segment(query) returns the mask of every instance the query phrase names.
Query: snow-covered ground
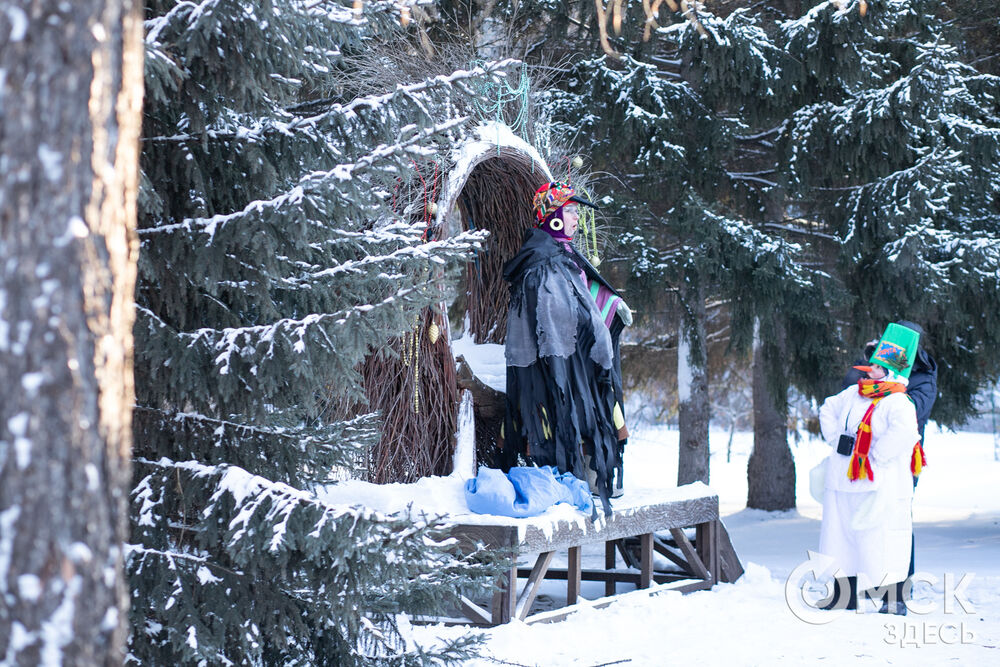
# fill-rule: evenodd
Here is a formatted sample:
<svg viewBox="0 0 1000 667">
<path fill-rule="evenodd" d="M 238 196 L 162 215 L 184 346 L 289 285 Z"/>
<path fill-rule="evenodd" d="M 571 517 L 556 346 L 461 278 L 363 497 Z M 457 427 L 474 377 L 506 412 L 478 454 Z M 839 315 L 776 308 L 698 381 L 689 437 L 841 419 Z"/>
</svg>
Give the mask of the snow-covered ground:
<svg viewBox="0 0 1000 667">
<path fill-rule="evenodd" d="M 794 615 L 786 601 L 786 579 L 807 560 L 807 550 L 818 547 L 820 505 L 808 495 L 808 470 L 825 455 L 824 445 L 808 438 L 793 446 L 798 476 L 797 510 L 771 513 L 746 509 L 746 466 L 752 440 L 750 433 L 737 433 L 727 462 L 728 433 L 712 432 L 711 486 L 719 495 L 723 518 L 747 573 L 737 582 L 686 595 L 670 592 L 652 596 L 640 591 L 620 596 L 618 601 L 602 610 L 584 608 L 560 623 L 527 625 L 517 622 L 484 631 L 462 626 L 413 626 L 406 634 L 421 644 L 470 632 L 484 632 L 483 657 L 470 663 L 472 667 L 503 665 L 607 665 L 654 666 L 674 664 L 721 665 L 985 665 L 1000 664 L 1000 474 L 991 434 L 942 432 L 929 425 L 926 447 L 929 462 L 915 495 L 916 568 L 924 580 L 915 586 L 913 606 L 926 613 L 897 617 L 845 611 L 825 612 L 807 622 Z M 635 431 L 626 454 L 626 487 L 673 486 L 676 478 L 677 432 L 666 427 L 646 427 Z M 542 592 L 558 604 L 566 584 L 553 582 Z M 602 592 L 584 584 L 583 597 L 597 598 Z M 461 500 L 453 495 L 438 499 L 443 507 Z M 599 560 L 597 551 L 588 557 Z"/>
</svg>

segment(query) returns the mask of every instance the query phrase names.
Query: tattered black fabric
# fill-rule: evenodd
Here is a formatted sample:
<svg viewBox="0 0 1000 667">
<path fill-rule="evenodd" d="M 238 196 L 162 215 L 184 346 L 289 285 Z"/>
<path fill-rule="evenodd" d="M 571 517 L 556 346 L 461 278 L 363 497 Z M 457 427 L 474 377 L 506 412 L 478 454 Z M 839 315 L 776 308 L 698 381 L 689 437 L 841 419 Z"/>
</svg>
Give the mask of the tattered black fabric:
<svg viewBox="0 0 1000 667">
<path fill-rule="evenodd" d="M 619 365 L 612 336 L 579 276 L 581 269 L 600 277 L 592 266 L 576 253 L 570 254 L 542 230 L 529 229 L 519 253 L 505 267 L 504 276 L 512 288 L 505 350 L 507 365 L 506 414 L 504 428 L 504 451 L 507 467 L 515 464 L 518 453 L 538 465 L 552 465 L 583 480 L 587 479 L 584 454 L 590 455 L 590 468 L 596 473 L 597 487 L 606 513 L 610 513 L 610 498 L 614 471 L 620 467 L 620 450 L 613 418 L 614 406 L 621 393 Z"/>
</svg>

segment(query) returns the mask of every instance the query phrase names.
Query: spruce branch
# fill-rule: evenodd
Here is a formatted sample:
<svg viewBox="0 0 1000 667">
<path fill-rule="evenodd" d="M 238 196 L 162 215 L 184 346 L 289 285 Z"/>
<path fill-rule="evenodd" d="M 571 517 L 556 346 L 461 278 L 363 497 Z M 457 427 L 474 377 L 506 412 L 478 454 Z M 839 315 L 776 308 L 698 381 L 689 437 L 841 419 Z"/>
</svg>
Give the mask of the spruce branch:
<svg viewBox="0 0 1000 667">
<path fill-rule="evenodd" d="M 150 238 L 160 234 L 180 233 L 191 234 L 198 233 L 209 237 L 204 242 L 210 245 L 219 229 L 234 222 L 261 219 L 266 212 L 272 214 L 289 210 L 297 210 L 307 194 L 328 192 L 328 185 L 349 181 L 363 172 L 391 158 L 398 157 L 400 153 L 411 152 L 429 138 L 465 124 L 467 117 L 458 117 L 421 130 L 411 126 L 400 131 L 410 136 L 394 144 L 380 146 L 355 162 L 340 164 L 329 170 L 312 172 L 302 177 L 298 184 L 290 190 L 270 199 L 253 201 L 238 212 L 213 216 L 209 218 L 189 218 L 183 222 L 142 229 L 138 231 L 141 238 Z M 341 194 L 340 198 L 347 199 L 346 195 Z"/>
</svg>

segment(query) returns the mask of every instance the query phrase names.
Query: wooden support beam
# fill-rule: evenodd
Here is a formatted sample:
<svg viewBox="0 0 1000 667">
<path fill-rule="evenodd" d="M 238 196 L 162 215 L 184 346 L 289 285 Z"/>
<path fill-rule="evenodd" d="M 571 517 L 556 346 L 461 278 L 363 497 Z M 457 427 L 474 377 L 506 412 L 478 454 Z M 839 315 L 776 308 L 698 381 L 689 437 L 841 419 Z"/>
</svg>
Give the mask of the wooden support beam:
<svg viewBox="0 0 1000 667">
<path fill-rule="evenodd" d="M 690 565 L 673 551 L 671 549 L 666 541 L 654 536 L 654 550 L 662 555 L 678 566 L 684 569 L 684 571 L 693 574 L 694 573 Z"/>
<path fill-rule="evenodd" d="M 639 588 L 649 588 L 652 582 L 653 568 L 653 533 L 645 533 L 640 536 L 640 552 L 641 574 Z"/>
<path fill-rule="evenodd" d="M 616 547 L 623 561 L 627 567 L 631 567 L 638 568 L 640 564 L 633 553 L 630 552 L 627 546 L 625 538 L 621 539 L 615 540 Z"/>
<path fill-rule="evenodd" d="M 559 622 L 585 606 L 594 609 L 601 609 L 617 602 L 615 596 L 592 601 L 584 601 L 571 608 L 565 608 L 543 612 L 533 615 L 526 620 L 526 624 Z M 645 594 L 650 596 L 668 592 L 680 592 L 684 593 L 711 588 L 711 583 L 703 581 L 696 581 L 689 583 L 665 586 L 659 589 L 655 589 Z"/>
<path fill-rule="evenodd" d="M 483 608 L 470 600 L 464 596 L 460 596 L 460 602 L 461 608 L 467 619 L 477 624 L 483 624 L 488 625 L 492 624 L 492 616 Z"/>
<path fill-rule="evenodd" d="M 576 603 L 580 593 L 581 588 L 582 550 L 580 546 L 569 547 L 567 586 L 567 605 L 571 605 Z"/>
<path fill-rule="evenodd" d="M 516 601 L 515 597 L 517 582 L 517 572 L 516 563 L 508 570 L 501 575 L 498 590 L 493 594 L 492 607 L 492 621 L 493 625 L 507 623 L 513 618 Z"/>
<path fill-rule="evenodd" d="M 605 541 L 605 570 L 614 570 L 616 558 L 615 553 L 617 540 Z M 607 579 L 605 586 L 605 595 L 608 596 L 616 594 L 616 581 L 613 579 Z"/>
<path fill-rule="evenodd" d="M 718 581 L 719 577 L 718 538 L 717 521 L 712 521 L 699 524 L 696 527 L 695 547 L 699 557 L 705 565 L 715 581 Z"/>
<path fill-rule="evenodd" d="M 720 571 L 720 580 L 729 583 L 733 583 L 743 575 L 744 569 L 734 548 L 728 533 L 724 525 L 721 520 L 717 520 L 717 534 L 718 556 Z"/>
<path fill-rule="evenodd" d="M 687 559 L 689 564 L 694 570 L 694 574 L 708 582 L 714 585 L 715 580 L 700 558 L 698 554 L 685 534 L 681 529 L 671 527 L 670 532 L 676 542 Z"/>
<path fill-rule="evenodd" d="M 582 581 L 589 581 L 623 583 L 638 585 L 641 577 L 641 572 L 633 570 L 623 570 L 619 569 L 610 571 L 604 570 L 581 569 L 580 577 Z M 673 582 L 678 580 L 691 579 L 692 575 L 688 573 L 662 573 L 653 571 L 653 581 L 657 583 Z M 556 568 L 550 568 L 545 575 L 545 579 L 555 581 L 569 580 L 568 569 Z M 526 568 L 518 569 L 519 578 L 524 578 L 530 575 L 530 570 Z"/>
<path fill-rule="evenodd" d="M 514 613 L 515 617 L 521 620 L 525 619 L 539 591 L 540 586 L 545 577 L 547 571 L 555 553 L 551 551 L 540 554 L 537 559 L 535 564 L 530 573 L 521 594 L 517 598 Z"/>
<path fill-rule="evenodd" d="M 686 593 L 704 590 L 709 590 L 713 587 L 713 583 L 709 581 L 693 581 L 693 582 L 676 586 L 669 589 L 669 590 L 682 593 Z"/>
</svg>

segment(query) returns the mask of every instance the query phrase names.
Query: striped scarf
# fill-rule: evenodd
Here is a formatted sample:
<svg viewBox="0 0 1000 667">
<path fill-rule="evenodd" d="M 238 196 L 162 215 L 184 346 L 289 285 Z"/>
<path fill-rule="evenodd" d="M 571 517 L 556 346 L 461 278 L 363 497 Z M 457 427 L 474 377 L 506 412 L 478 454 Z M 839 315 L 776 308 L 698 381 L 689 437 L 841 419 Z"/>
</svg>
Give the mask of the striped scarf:
<svg viewBox="0 0 1000 667">
<path fill-rule="evenodd" d="M 873 472 L 868 456 L 872 438 L 871 421 L 875 406 L 883 398 L 888 395 L 905 391 L 906 387 L 900 383 L 888 382 L 869 379 L 863 379 L 858 382 L 860 395 L 874 399 L 866 412 L 859 427 L 851 460 L 849 464 L 847 474 L 849 479 L 856 481 L 864 476 L 869 480 L 873 480 Z M 911 455 L 910 469 L 913 477 L 919 477 L 923 468 L 927 466 L 927 459 L 919 438 L 913 448 Z"/>
<path fill-rule="evenodd" d="M 894 393 L 905 392 L 906 388 L 904 384 L 868 379 L 861 379 L 858 383 L 858 391 L 861 396 L 873 399 L 864 416 L 859 426 L 851 459 L 848 466 L 847 475 L 852 482 L 864 478 L 873 481 L 874 477 L 869 457 L 872 438 L 871 422 L 875 408 L 882 398 Z"/>
</svg>

